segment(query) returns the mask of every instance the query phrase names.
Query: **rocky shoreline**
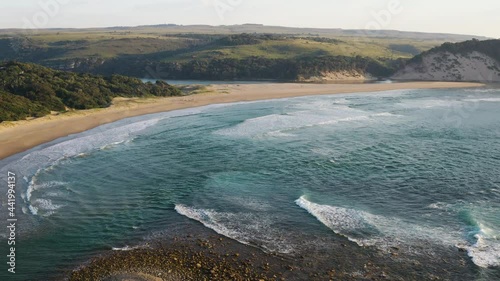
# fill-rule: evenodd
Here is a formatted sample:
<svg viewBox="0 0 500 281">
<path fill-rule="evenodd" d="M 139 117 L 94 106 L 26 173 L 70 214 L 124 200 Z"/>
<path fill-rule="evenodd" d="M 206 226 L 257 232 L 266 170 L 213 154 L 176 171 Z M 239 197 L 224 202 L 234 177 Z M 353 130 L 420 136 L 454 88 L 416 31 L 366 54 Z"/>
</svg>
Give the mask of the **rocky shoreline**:
<svg viewBox="0 0 500 281">
<path fill-rule="evenodd" d="M 62 280 L 144 281 L 203 280 L 472 280 L 476 274 L 473 265 L 467 258 L 466 253 L 451 249 L 445 255 L 423 259 L 407 257 L 396 247 L 387 252 L 383 252 L 370 248 L 362 248 L 344 238 L 333 235 L 324 243 L 325 247 L 312 251 L 290 255 L 267 253 L 256 247 L 246 245 L 208 231 L 194 232 L 198 234 L 178 235 L 149 242 L 142 247 L 128 251 L 113 251 L 94 258 L 86 264 L 67 274 Z"/>
</svg>

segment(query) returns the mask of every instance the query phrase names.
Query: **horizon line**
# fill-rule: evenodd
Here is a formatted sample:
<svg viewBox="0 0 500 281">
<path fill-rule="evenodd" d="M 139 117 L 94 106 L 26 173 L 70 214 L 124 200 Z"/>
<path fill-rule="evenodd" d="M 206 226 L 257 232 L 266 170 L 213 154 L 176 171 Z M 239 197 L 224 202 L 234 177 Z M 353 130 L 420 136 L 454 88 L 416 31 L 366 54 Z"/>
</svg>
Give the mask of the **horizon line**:
<svg viewBox="0 0 500 281">
<path fill-rule="evenodd" d="M 351 31 L 380 32 L 390 32 L 413 33 L 424 34 L 447 35 L 469 36 L 471 37 L 475 36 L 490 39 L 498 39 L 500 38 L 473 34 L 450 33 L 446 32 L 437 32 L 415 31 L 392 29 L 349 29 L 329 27 L 300 27 L 276 25 L 269 25 L 254 23 L 235 24 L 227 25 L 196 24 L 186 24 L 165 23 L 163 24 L 129 25 L 104 26 L 92 27 L 57 27 L 35 28 L 12 27 L 0 28 L 0 31 L 5 30 L 53 30 L 74 30 L 97 29 L 127 28 L 154 27 L 188 27 L 192 26 L 219 27 L 244 26 L 276 27 L 280 28 L 299 29 L 307 29 L 328 30 Z M 270 34 L 274 32 L 266 32 Z"/>
</svg>

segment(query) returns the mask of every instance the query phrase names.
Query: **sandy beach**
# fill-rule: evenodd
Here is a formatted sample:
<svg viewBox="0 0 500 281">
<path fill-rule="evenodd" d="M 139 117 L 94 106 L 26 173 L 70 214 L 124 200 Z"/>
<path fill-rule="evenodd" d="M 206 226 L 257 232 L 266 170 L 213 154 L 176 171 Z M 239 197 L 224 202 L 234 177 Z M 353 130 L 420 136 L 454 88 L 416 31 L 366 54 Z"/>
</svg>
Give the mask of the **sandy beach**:
<svg viewBox="0 0 500 281">
<path fill-rule="evenodd" d="M 42 144 L 63 137 L 91 129 L 101 125 L 117 121 L 124 118 L 212 104 L 273 99 L 313 95 L 319 95 L 384 91 L 406 89 L 427 89 L 450 88 L 480 87 L 484 84 L 474 83 L 436 82 L 409 82 L 407 83 L 377 84 L 308 84 L 286 83 L 249 84 L 235 85 L 217 85 L 208 87 L 207 92 L 190 96 L 147 99 L 127 99 L 119 98 L 115 100 L 112 106 L 108 108 L 79 111 L 74 111 L 62 114 L 48 116 L 31 120 L 0 123 L 0 160 Z"/>
</svg>

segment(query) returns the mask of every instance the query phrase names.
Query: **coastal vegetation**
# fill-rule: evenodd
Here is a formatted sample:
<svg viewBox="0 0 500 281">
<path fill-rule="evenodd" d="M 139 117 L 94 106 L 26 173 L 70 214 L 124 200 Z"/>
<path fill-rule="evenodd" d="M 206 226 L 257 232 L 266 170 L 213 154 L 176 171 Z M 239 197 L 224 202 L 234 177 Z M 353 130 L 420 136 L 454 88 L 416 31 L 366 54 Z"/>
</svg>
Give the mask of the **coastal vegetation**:
<svg viewBox="0 0 500 281">
<path fill-rule="evenodd" d="M 464 42 L 452 43 L 448 42 L 441 45 L 416 56 L 409 62 L 421 62 L 424 56 L 431 54 L 438 53 L 448 52 L 453 54 L 468 55 L 473 52 L 478 52 L 486 55 L 494 59 L 498 62 L 500 62 L 500 39 L 492 40 L 488 40 L 482 41 L 475 39 L 471 40 L 465 41 Z"/>
<path fill-rule="evenodd" d="M 8 62 L 0 64 L 0 122 L 20 120 L 29 117 L 40 117 L 48 114 L 52 111 L 60 112 L 72 109 L 81 109 L 102 108 L 110 106 L 113 98 L 120 97 L 176 96 L 181 95 L 181 91 L 175 87 L 161 81 L 154 83 L 143 83 L 140 79 L 116 75 L 106 77 L 94 75 L 60 71 L 30 63 Z"/>
<path fill-rule="evenodd" d="M 300 77 L 317 76 L 324 72 L 345 71 L 353 73 L 362 73 L 377 77 L 384 77 L 393 72 L 404 61 L 423 51 L 428 50 L 447 41 L 456 42 L 470 37 L 459 35 L 396 33 L 389 31 L 381 31 L 364 34 L 360 31 L 352 31 L 333 29 L 300 29 L 251 25 L 213 27 L 209 26 L 193 26 L 160 25 L 154 26 L 105 28 L 101 29 L 57 30 L 40 30 L 35 33 L 21 33 L 15 30 L 0 30 L 0 60 L 13 60 L 36 63 L 56 69 L 104 75 L 118 74 L 140 78 L 171 79 L 207 79 L 216 80 L 239 79 L 275 79 L 296 80 Z"/>
<path fill-rule="evenodd" d="M 144 75 L 151 75 L 151 78 L 190 79 L 226 80 L 237 79 L 264 79 L 297 80 L 301 77 L 308 78 L 318 76 L 328 72 L 353 71 L 369 74 L 376 77 L 385 77 L 391 74 L 394 70 L 393 66 L 388 65 L 381 61 L 365 57 L 357 56 L 353 57 L 343 56 L 319 56 L 315 57 L 308 57 L 289 59 L 273 59 L 258 57 L 250 57 L 242 59 L 229 58 L 225 59 L 201 60 L 194 60 L 182 63 L 169 62 L 159 63 L 151 63 L 143 67 L 154 71 Z M 134 76 L 139 76 L 141 73 L 133 73 Z M 130 73 L 133 69 L 124 71 Z"/>
</svg>

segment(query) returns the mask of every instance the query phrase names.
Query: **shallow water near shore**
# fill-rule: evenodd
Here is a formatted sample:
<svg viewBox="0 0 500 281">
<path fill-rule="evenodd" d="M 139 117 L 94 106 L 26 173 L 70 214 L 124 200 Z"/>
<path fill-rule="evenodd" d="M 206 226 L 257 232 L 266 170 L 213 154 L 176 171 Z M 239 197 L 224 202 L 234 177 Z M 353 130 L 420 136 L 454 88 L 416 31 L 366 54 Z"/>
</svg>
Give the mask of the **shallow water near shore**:
<svg viewBox="0 0 500 281">
<path fill-rule="evenodd" d="M 338 249 L 334 244 L 344 239 L 359 248 L 390 255 L 397 251 L 397 259 L 422 264 L 446 260 L 449 274 L 435 271 L 437 275 L 449 280 L 495 280 L 500 272 L 500 89 L 454 89 L 450 90 L 406 90 L 375 93 L 307 97 L 257 102 L 217 105 L 127 119 L 55 142 L 2 162 L 1 179 L 10 171 L 17 174 L 18 240 L 18 272 L 13 278 L 2 271 L 1 280 L 46 280 L 78 266 L 94 256 L 111 250 L 129 250 L 165 233 L 178 232 L 178 222 L 194 224 L 263 251 L 292 257 L 303 256 L 320 261 L 337 260 Z M 2 243 L 0 250 L 7 254 L 7 244 Z M 4 209 L 0 217 L 5 222 L 7 214 Z"/>
</svg>

